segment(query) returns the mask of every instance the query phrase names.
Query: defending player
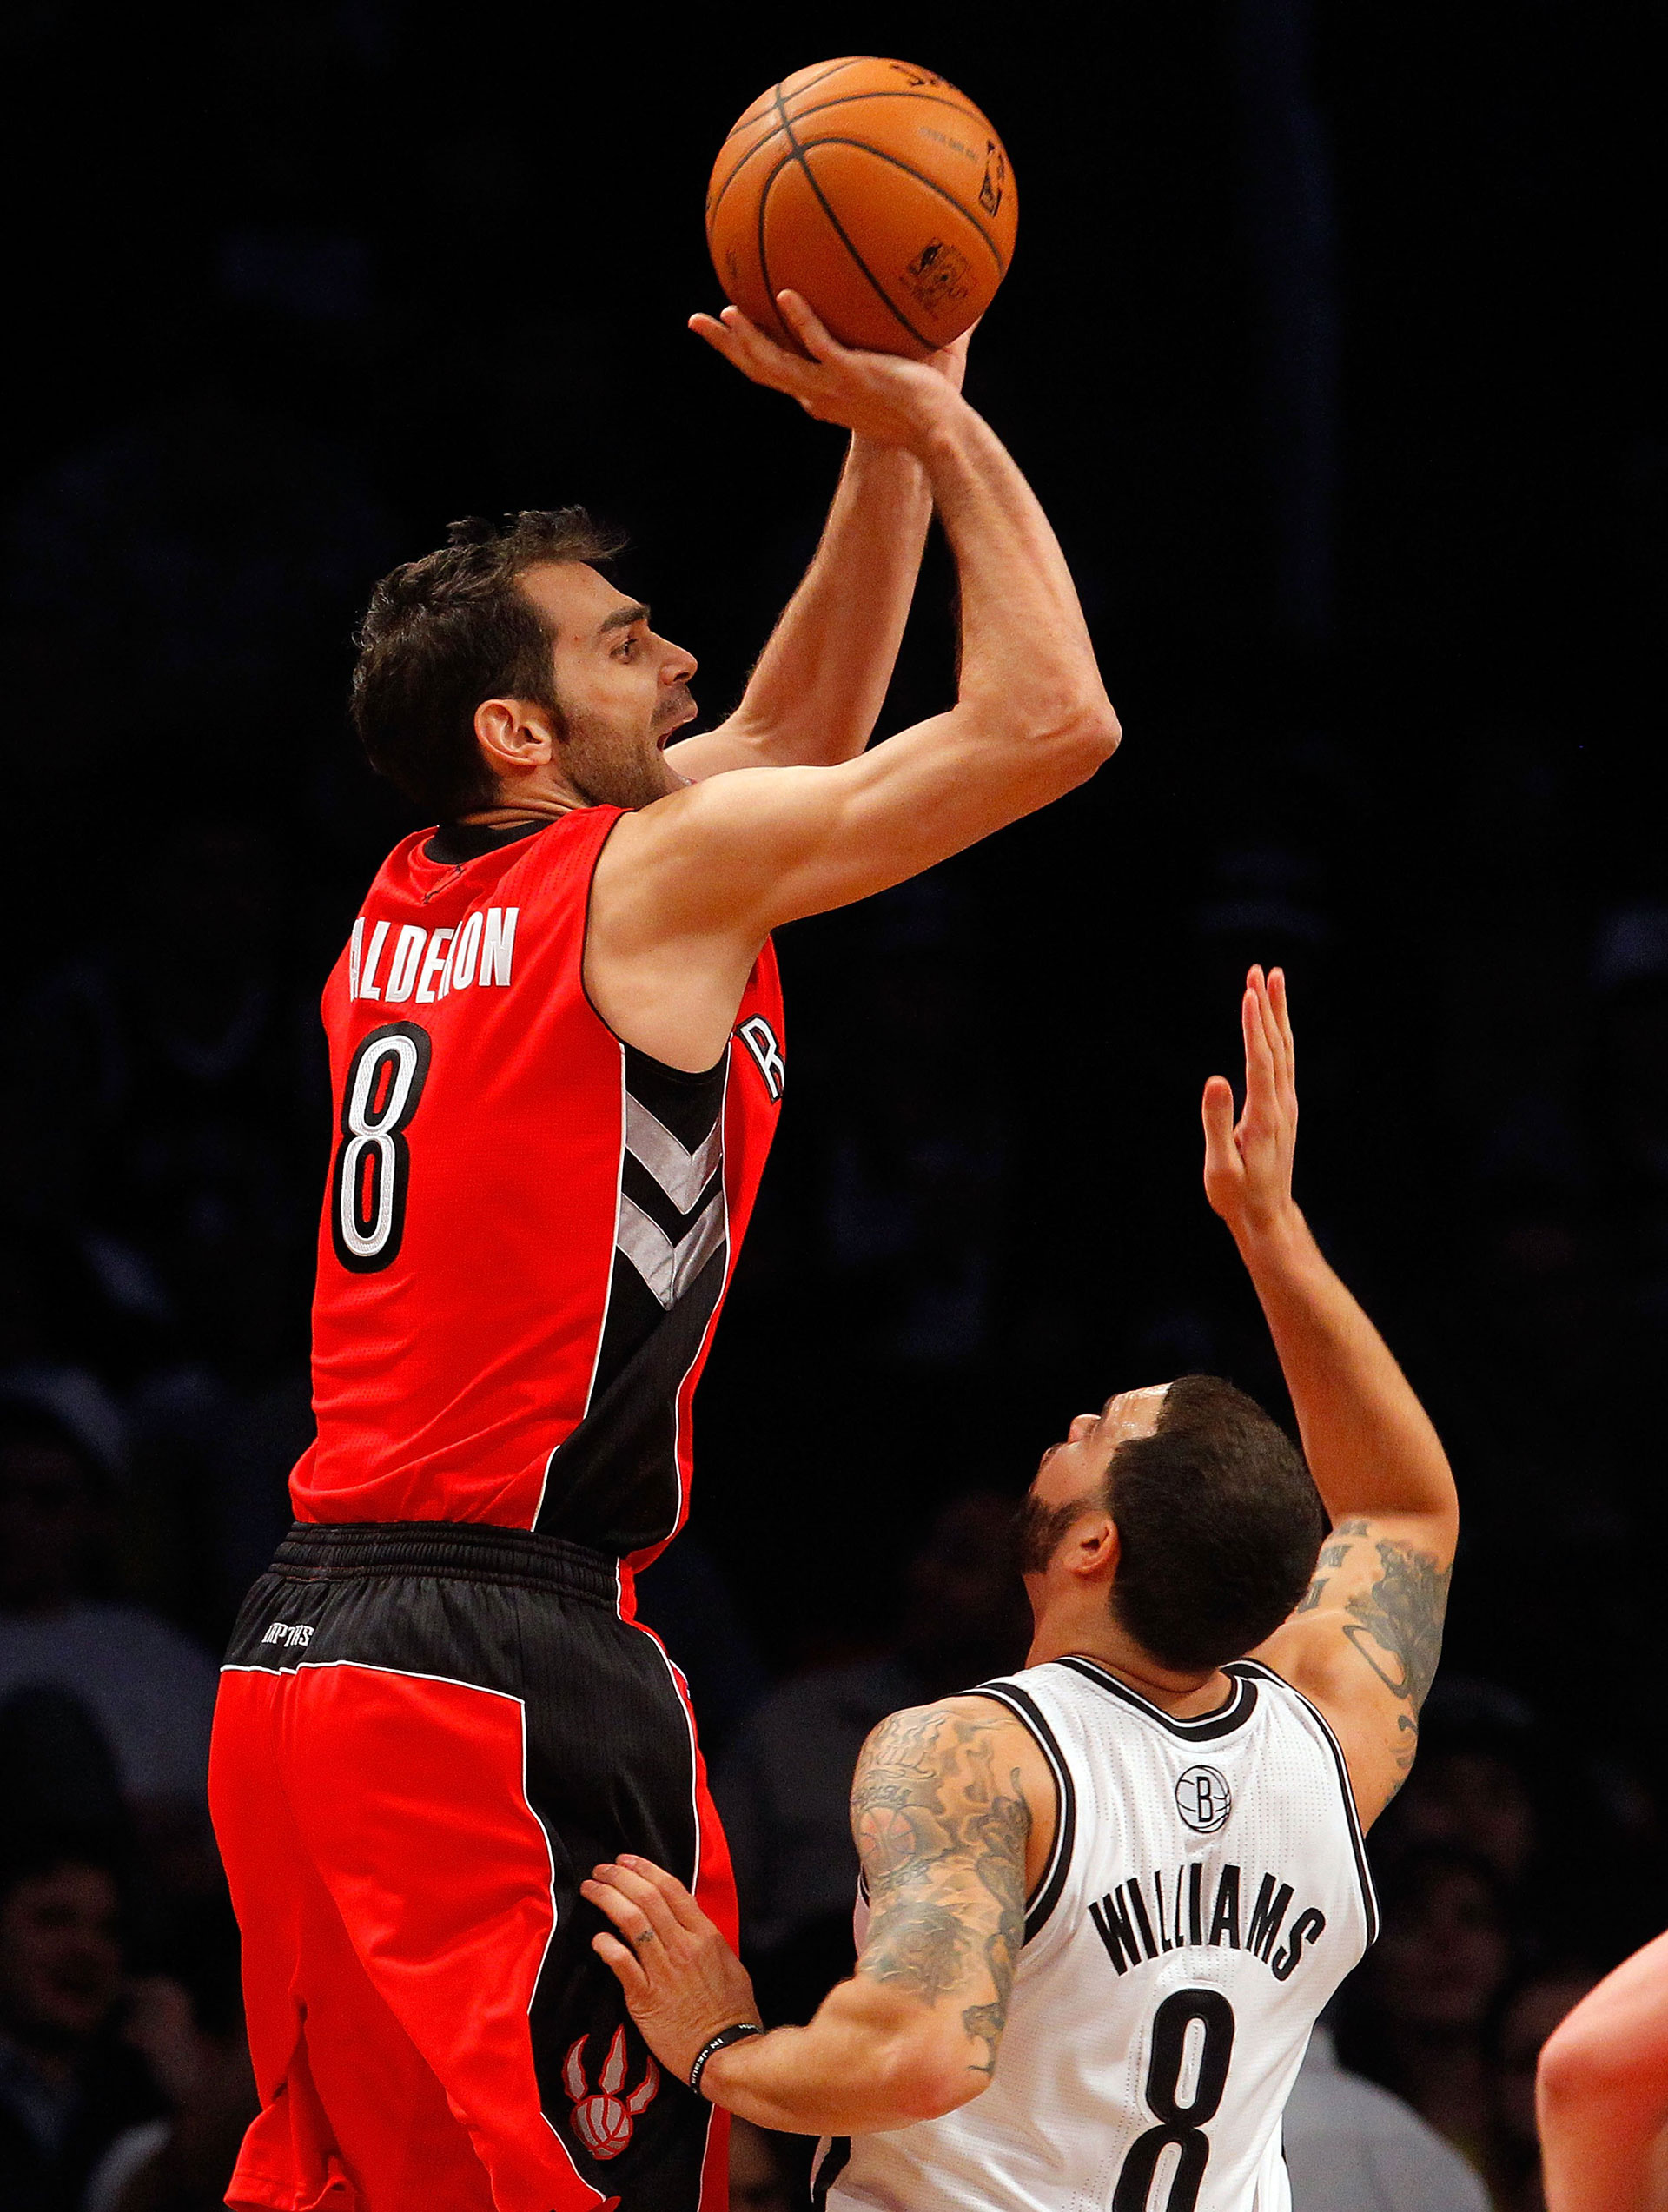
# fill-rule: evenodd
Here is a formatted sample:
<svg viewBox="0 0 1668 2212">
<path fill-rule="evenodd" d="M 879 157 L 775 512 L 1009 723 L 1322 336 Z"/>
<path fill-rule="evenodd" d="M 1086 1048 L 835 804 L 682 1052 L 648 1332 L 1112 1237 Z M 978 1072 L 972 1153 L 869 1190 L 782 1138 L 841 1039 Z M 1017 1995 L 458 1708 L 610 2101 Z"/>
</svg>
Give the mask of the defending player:
<svg viewBox="0 0 1668 2212">
<path fill-rule="evenodd" d="M 210 1774 L 215 1818 L 242 1928 L 251 2042 L 262 2103 L 229 2193 L 234 2206 L 495 2212 L 688 2212 L 724 2199 L 725 2142 L 710 2108 L 656 2068 L 590 1943 L 578 1878 L 601 1857 L 636 1849 L 677 1870 L 725 1928 L 734 1903 L 679 1677 L 632 1615 L 632 1575 L 672 1537 L 688 1509 L 690 1401 L 752 1202 L 784 1090 L 783 1027 L 770 930 L 897 882 L 1058 796 L 1094 772 L 1118 737 L 1065 563 L 1032 493 L 989 428 L 959 396 L 959 359 L 927 366 L 843 350 L 786 295 L 811 358 L 790 357 L 731 315 L 697 327 L 744 372 L 857 434 L 852 460 L 817 560 L 731 722 L 666 748 L 692 715 L 693 663 L 596 566 L 605 546 L 576 511 L 467 529 L 379 586 L 362 635 L 354 712 L 371 758 L 441 825 L 402 842 L 379 872 L 323 998 L 339 1127 L 321 1234 L 314 1334 L 317 1439 L 292 1480 L 298 1526 L 241 1615 L 223 1679 Z M 904 623 L 930 505 L 936 502 L 958 566 L 964 639 L 955 707 L 865 754 Z"/>
<path fill-rule="evenodd" d="M 1297 1096 L 1283 979 L 1253 970 L 1243 1001 L 1247 1103 L 1237 1127 L 1223 1078 L 1205 1089 L 1206 1186 L 1256 1286 L 1289 1384 L 1314 1481 L 1281 1430 L 1230 1385 L 1203 1376 L 1117 1395 L 1043 1457 L 1023 1513 L 1023 1560 L 1037 1633 L 1025 1672 L 881 1724 L 864 1750 L 851 1797 L 866 1892 L 859 1965 L 807 2025 L 758 2035 L 745 1972 L 679 1884 L 641 1862 L 599 1867 L 587 1889 L 633 1945 L 597 1937 L 660 2062 L 729 2109 L 776 2129 L 830 2135 L 817 2175 L 817 2202 L 914 2212 L 1106 2205 L 1115 2212 L 1282 2212 L 1289 2204 L 1280 2116 L 1317 2016 L 1375 1931 L 1361 1838 L 1412 1765 L 1419 1711 L 1433 1674 L 1458 1524 L 1454 1484 L 1433 1429 L 1373 1327 L 1321 1256 L 1290 1195 Z M 1316 1484 L 1333 1524 L 1322 1546 Z"/>
</svg>

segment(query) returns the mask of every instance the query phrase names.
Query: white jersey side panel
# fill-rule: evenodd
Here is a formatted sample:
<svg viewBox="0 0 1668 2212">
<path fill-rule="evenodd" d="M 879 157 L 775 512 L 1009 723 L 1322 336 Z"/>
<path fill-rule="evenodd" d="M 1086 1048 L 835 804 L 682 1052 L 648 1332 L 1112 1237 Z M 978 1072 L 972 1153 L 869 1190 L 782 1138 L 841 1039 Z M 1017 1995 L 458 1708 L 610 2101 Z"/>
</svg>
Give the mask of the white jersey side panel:
<svg viewBox="0 0 1668 2212">
<path fill-rule="evenodd" d="M 1031 1903 L 1003 2040 L 990 2089 L 947 2118 L 828 2145 L 817 2169 L 816 2200 L 845 2212 L 1289 2212 L 1281 2116 L 1317 2016 L 1377 1931 L 1371 1889 L 1341 1755 L 1322 1719 L 1281 1679 L 1254 1661 L 1232 1665 L 1233 1696 L 1215 1714 L 1175 1721 L 1089 1660 L 1065 1658 L 983 1686 L 1029 1726 L 1050 1759 L 1061 1799 L 1055 1859 Z"/>
</svg>

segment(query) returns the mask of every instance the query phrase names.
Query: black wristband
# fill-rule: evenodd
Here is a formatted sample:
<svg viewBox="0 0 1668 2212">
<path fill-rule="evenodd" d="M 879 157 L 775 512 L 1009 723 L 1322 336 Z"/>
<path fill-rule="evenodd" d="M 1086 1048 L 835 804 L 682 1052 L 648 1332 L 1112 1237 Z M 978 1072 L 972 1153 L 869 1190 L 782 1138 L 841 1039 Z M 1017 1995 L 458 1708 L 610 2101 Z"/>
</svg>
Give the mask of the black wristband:
<svg viewBox="0 0 1668 2212">
<path fill-rule="evenodd" d="M 703 2075 L 709 2062 L 718 2052 L 741 2040 L 763 2034 L 764 2030 L 760 2023 L 743 2022 L 726 2027 L 707 2043 L 698 2054 L 692 2063 L 688 2078 L 688 2087 L 698 2096 Z"/>
</svg>

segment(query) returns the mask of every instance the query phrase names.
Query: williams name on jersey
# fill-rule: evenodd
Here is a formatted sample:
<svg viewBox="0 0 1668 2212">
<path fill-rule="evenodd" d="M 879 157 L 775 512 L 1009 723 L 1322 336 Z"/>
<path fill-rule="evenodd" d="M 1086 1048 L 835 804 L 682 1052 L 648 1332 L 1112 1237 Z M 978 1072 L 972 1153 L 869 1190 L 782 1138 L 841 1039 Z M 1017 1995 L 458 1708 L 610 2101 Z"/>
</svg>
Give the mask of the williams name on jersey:
<svg viewBox="0 0 1668 2212">
<path fill-rule="evenodd" d="M 1051 1859 L 1032 1897 L 1005 2030 L 989 2089 L 945 2118 L 824 2147 L 816 2174 L 816 2200 L 838 2212 L 1290 2212 L 1281 2117 L 1316 2018 L 1377 1931 L 1374 1903 L 1342 1754 L 1323 1719 L 1278 1675 L 1249 1659 L 1229 1666 L 1230 1695 L 1217 1712 L 1187 1720 L 1167 1715 L 1090 1659 L 1066 1657 L 980 1687 L 1030 1730 L 1054 1773 L 1058 1808 Z"/>
</svg>

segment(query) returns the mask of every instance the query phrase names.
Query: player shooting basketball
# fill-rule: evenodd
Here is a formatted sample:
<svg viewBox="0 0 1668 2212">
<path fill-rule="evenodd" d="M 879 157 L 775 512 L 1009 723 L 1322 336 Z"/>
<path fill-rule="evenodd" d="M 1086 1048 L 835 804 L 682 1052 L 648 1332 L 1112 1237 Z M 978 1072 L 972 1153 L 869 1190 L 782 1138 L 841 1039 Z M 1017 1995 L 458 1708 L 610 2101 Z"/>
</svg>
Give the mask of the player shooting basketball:
<svg viewBox="0 0 1668 2212">
<path fill-rule="evenodd" d="M 1374 1328 L 1320 1255 L 1290 1194 L 1298 1102 L 1283 978 L 1252 970 L 1242 1003 L 1247 1093 L 1237 1127 L 1229 1084 L 1217 1076 L 1205 1089 L 1206 1187 L 1256 1286 L 1292 1394 L 1309 1467 L 1268 1417 L 1228 1384 L 1204 1376 L 1119 1394 L 1043 1456 L 1023 1514 L 1023 1560 L 1036 1633 L 1025 1672 L 881 1724 L 864 1750 L 851 1797 L 864 1884 L 859 1962 L 807 2026 L 760 2034 L 746 1973 L 682 1885 L 642 1862 L 600 1866 L 587 1889 L 626 1939 L 597 1937 L 659 2061 L 726 2108 L 774 2129 L 826 2134 L 817 2202 L 956 2212 L 1107 2203 L 1116 2212 L 1276 2212 L 1289 2205 L 1279 2122 L 1314 2020 L 1374 1933 L 1374 1910 L 1360 1838 L 1406 1777 L 1437 1657 L 1458 1522 L 1454 1484 L 1436 1434 Z"/>
<path fill-rule="evenodd" d="M 363 629 L 354 710 L 370 758 L 440 825 L 405 839 L 380 870 L 324 994 L 338 1131 L 319 1249 L 313 1361 L 318 1436 L 293 1475 L 295 1528 L 241 1614 L 223 1678 L 210 1772 L 215 1820 L 243 1933 L 249 2033 L 261 2102 L 228 2196 L 233 2206 L 568 2212 L 623 2199 L 636 2212 L 687 2212 L 725 2201 L 725 2133 L 707 2103 L 656 2066 L 590 1943 L 578 1878 L 600 1858 L 636 1851 L 674 1870 L 731 1934 L 734 1893 L 679 1678 L 632 1614 L 632 1579 L 683 1525 L 691 1478 L 690 1406 L 778 1118 L 785 1070 L 771 929 L 895 884 L 1069 791 L 1106 760 L 1119 738 L 1068 570 L 1038 502 L 990 428 L 960 396 L 960 350 L 924 364 L 840 348 L 793 295 L 782 295 L 805 356 L 777 348 L 732 311 L 695 327 L 742 372 L 855 435 L 820 551 L 730 721 L 686 738 L 696 664 L 603 573 L 606 544 L 575 509 L 469 527 L 379 585 Z M 937 506 L 958 567 L 963 643 L 954 707 L 865 752 L 902 633 L 930 508 Z"/>
</svg>

